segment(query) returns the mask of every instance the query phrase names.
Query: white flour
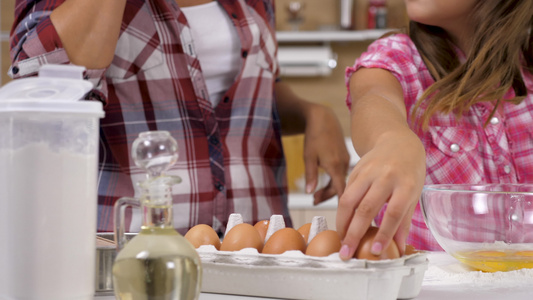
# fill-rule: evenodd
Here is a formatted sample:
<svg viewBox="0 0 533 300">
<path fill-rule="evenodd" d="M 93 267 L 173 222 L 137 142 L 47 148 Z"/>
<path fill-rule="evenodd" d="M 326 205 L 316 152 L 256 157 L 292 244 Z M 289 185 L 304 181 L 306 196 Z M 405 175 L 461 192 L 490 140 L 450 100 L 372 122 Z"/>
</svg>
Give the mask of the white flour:
<svg viewBox="0 0 533 300">
<path fill-rule="evenodd" d="M 457 261 L 450 263 L 450 256 L 440 253 L 430 253 L 428 258 L 431 262 L 429 267 L 425 274 L 424 281 L 425 285 L 447 285 L 454 284 L 476 288 L 482 287 L 485 288 L 496 288 L 504 286 L 508 288 L 511 287 L 524 286 L 528 285 L 533 287 L 533 269 L 523 269 L 505 272 L 496 272 L 492 273 L 473 270 Z"/>
<path fill-rule="evenodd" d="M 0 150 L 0 229 L 0 236 L 7 242 L 0 247 L 0 264 L 3 270 L 0 274 L 0 295 L 7 290 L 24 299 L 69 299 L 92 295 L 94 288 L 94 264 L 97 197 L 97 154 L 85 155 L 54 149 L 43 143 L 36 143 L 14 151 L 8 150 Z"/>
</svg>

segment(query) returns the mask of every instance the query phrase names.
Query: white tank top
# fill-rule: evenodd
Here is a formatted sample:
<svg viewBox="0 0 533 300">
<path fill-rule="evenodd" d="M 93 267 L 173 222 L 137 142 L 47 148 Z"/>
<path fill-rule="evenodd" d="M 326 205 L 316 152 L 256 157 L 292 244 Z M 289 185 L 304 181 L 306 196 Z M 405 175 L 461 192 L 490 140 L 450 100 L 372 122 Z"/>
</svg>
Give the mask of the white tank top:
<svg viewBox="0 0 533 300">
<path fill-rule="evenodd" d="M 202 69 L 213 108 L 218 104 L 226 91 L 230 88 L 239 72 L 241 65 L 241 49 L 240 40 L 233 24 L 226 12 L 216 1 L 205 4 L 181 8 L 186 17 L 192 32 L 192 36 L 196 53 Z"/>
</svg>

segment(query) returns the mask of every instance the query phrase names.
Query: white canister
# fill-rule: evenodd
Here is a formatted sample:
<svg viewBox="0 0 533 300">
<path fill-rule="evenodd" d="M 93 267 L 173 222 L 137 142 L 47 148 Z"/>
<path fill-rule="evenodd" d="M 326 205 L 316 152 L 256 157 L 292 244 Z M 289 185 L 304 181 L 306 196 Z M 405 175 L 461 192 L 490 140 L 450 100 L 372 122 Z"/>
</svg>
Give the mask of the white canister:
<svg viewBox="0 0 533 300">
<path fill-rule="evenodd" d="M 93 87 L 89 82 L 82 80 L 80 68 L 65 66 L 48 66 L 38 77 L 14 80 L 0 89 L 0 293 L 0 299 L 52 300 L 93 300 L 94 291 L 96 238 L 99 119 L 104 115 L 101 103 L 96 101 L 77 101 Z M 68 74 L 78 74 L 74 79 Z"/>
</svg>

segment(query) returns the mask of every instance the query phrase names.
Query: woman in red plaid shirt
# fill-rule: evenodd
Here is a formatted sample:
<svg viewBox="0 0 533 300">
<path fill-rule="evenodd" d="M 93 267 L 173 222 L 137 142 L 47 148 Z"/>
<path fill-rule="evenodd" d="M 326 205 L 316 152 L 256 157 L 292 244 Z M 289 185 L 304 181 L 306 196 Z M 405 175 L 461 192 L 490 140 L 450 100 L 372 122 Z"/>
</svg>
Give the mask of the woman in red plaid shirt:
<svg viewBox="0 0 533 300">
<path fill-rule="evenodd" d="M 168 173 L 182 177 L 183 182 L 173 189 L 174 225 L 182 234 L 195 224 L 209 224 L 219 232 L 223 232 L 229 215 L 234 212 L 241 213 L 245 222 L 254 223 L 275 214 L 284 214 L 287 225 L 291 225 L 287 205 L 286 167 L 280 135 L 305 133 L 305 154 L 307 189 L 310 193 L 316 189 L 318 167 L 324 168 L 332 178 L 327 186 L 315 192 L 315 203 L 343 193 L 349 159 L 340 125 L 332 111 L 324 106 L 305 101 L 294 95 L 286 85 L 278 80 L 277 48 L 273 1 L 245 0 L 200 0 L 17 0 L 15 11 L 16 20 L 11 33 L 12 76 L 16 78 L 35 75 L 41 64 L 50 63 L 83 65 L 87 69 L 86 78 L 95 84 L 95 88 L 89 95 L 89 99 L 103 101 L 106 115 L 101 124 L 100 168 L 98 210 L 98 231 L 112 231 L 112 207 L 117 198 L 127 196 L 140 196 L 134 185 L 146 176 L 130 159 L 131 145 L 140 132 L 151 130 L 168 130 L 179 143 L 179 162 Z M 130 231 L 137 231 L 141 224 L 140 213 L 133 211 L 129 217 Z"/>
<path fill-rule="evenodd" d="M 346 73 L 346 82 L 349 92 L 347 100 L 352 116 L 352 140 L 361 159 L 349 177 L 346 190 L 340 200 L 337 218 L 337 228 L 344 238 L 340 256 L 346 258 L 351 257 L 361 237 L 376 216 L 380 229 L 374 241 L 373 252 L 378 255 L 393 238 L 402 250 L 407 242 L 419 249 L 441 250 L 426 226 L 418 202 L 424 184 L 451 183 L 533 183 L 533 0 L 404 0 L 410 21 L 407 33 L 395 33 L 374 42 Z"/>
</svg>

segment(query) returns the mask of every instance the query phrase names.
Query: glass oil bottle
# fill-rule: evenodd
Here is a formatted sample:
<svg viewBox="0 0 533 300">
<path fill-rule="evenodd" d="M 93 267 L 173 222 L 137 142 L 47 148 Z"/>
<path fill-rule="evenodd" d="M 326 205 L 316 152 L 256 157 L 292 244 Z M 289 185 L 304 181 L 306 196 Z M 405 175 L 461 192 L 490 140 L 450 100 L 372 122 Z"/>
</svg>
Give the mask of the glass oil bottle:
<svg viewBox="0 0 533 300">
<path fill-rule="evenodd" d="M 200 293 L 202 272 L 200 259 L 194 247 L 180 234 L 173 228 L 172 219 L 172 186 L 182 181 L 179 177 L 166 175 L 162 173 L 177 161 L 177 144 L 167 131 L 142 132 L 134 142 L 132 150 L 132 157 L 137 165 L 147 171 L 147 179 L 139 184 L 142 191 L 140 199 L 130 198 L 120 198 L 115 205 L 115 238 L 119 251 L 113 266 L 113 280 L 116 299 L 127 300 L 188 300 L 197 299 Z M 127 206 L 141 206 L 143 222 L 140 233 L 126 243 L 124 232 L 124 211 Z"/>
</svg>

